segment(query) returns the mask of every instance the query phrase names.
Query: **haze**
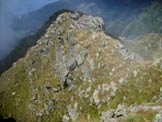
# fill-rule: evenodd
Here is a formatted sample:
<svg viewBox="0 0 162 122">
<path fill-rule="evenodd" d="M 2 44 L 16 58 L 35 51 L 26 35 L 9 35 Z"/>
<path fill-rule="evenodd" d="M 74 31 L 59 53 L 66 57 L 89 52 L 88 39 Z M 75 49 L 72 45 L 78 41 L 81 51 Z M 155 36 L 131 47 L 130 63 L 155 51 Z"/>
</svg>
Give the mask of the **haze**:
<svg viewBox="0 0 162 122">
<path fill-rule="evenodd" d="M 12 24 L 15 18 L 18 17 L 19 17 L 24 14 L 42 7 L 43 6 L 49 3 L 57 1 L 58 0 L 0 0 L 0 60 L 2 60 L 12 49 L 17 43 L 16 43 L 18 39 L 22 37 L 24 32 L 21 32 L 17 30 L 13 29 Z"/>
</svg>

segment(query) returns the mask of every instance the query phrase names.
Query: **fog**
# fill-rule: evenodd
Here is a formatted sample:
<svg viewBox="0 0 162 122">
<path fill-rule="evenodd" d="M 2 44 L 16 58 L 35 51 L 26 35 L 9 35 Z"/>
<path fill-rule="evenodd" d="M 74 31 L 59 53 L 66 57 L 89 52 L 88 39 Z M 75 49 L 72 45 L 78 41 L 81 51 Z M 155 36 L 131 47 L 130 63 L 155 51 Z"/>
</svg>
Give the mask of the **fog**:
<svg viewBox="0 0 162 122">
<path fill-rule="evenodd" d="M 57 1 L 58 0 L 0 0 L 0 60 L 2 60 L 15 46 L 20 38 L 23 37 L 23 33 L 25 32 L 19 31 L 14 29 L 13 24 L 14 20 L 24 14 L 42 7 L 43 6 L 49 3 Z"/>
</svg>

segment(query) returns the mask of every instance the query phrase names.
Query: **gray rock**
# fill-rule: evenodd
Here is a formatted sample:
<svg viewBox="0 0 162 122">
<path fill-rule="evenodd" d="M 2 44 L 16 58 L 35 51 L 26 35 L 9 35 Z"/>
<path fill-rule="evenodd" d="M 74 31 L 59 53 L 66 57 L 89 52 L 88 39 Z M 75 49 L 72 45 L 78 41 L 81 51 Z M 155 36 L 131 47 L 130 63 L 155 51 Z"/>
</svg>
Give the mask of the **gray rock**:
<svg viewBox="0 0 162 122">
<path fill-rule="evenodd" d="M 50 36 L 47 32 L 44 36 L 46 38 L 48 38 Z"/>
<path fill-rule="evenodd" d="M 162 112 L 161 112 L 157 114 L 156 115 L 154 119 L 153 122 L 162 122 Z"/>
<path fill-rule="evenodd" d="M 95 64 L 93 59 L 90 59 L 89 62 L 91 70 L 91 71 L 95 70 Z"/>
<path fill-rule="evenodd" d="M 74 106 L 69 105 L 67 108 L 68 113 L 72 121 L 72 122 L 76 122 L 79 115 L 79 113 L 77 111 L 78 107 L 77 109 L 78 105 L 78 103 L 76 102 L 75 101 Z"/>
<path fill-rule="evenodd" d="M 47 46 L 53 46 L 54 44 L 52 41 L 48 40 L 47 42 Z"/>
<path fill-rule="evenodd" d="M 44 109 L 46 113 L 46 115 L 49 115 L 51 111 L 52 111 L 54 106 L 54 102 L 51 100 L 49 100 L 47 104 L 44 104 Z"/>
<path fill-rule="evenodd" d="M 49 112 L 52 111 L 52 110 L 54 106 L 54 104 L 52 100 L 49 100 L 48 103 L 48 110 Z"/>
<path fill-rule="evenodd" d="M 47 48 L 43 48 L 38 52 L 43 56 L 47 56 L 49 51 Z"/>
<path fill-rule="evenodd" d="M 63 51 L 60 46 L 56 46 L 55 51 L 56 55 L 56 59 L 57 63 L 60 63 L 64 61 L 63 58 Z"/>
<path fill-rule="evenodd" d="M 75 35 L 71 34 L 68 30 L 67 35 L 67 40 L 71 42 L 74 41 L 75 37 Z"/>
<path fill-rule="evenodd" d="M 75 28 L 76 27 L 72 24 L 70 24 L 69 29 L 71 30 Z M 74 23 L 73 20 L 72 23 Z"/>
<path fill-rule="evenodd" d="M 28 107 L 30 110 L 30 111 L 34 112 L 36 109 L 35 105 L 33 104 L 29 104 Z"/>
<path fill-rule="evenodd" d="M 71 79 L 67 79 L 66 81 L 66 85 L 67 87 L 71 87 L 73 85 L 73 81 Z"/>
<path fill-rule="evenodd" d="M 83 64 L 81 67 L 81 70 L 83 74 L 83 78 L 85 78 L 82 80 L 86 80 L 90 79 L 91 73 L 90 69 L 86 66 L 88 65 Z"/>
<path fill-rule="evenodd" d="M 29 71 L 28 74 L 29 80 L 32 81 L 33 76 L 32 72 Z"/>
<path fill-rule="evenodd" d="M 129 50 L 126 48 L 122 48 L 121 53 L 124 57 L 128 57 L 130 54 Z"/>
<path fill-rule="evenodd" d="M 77 13 L 73 13 L 72 15 L 71 13 L 71 18 L 75 20 L 78 20 L 79 18 L 79 14 Z"/>
<path fill-rule="evenodd" d="M 121 77 L 119 80 L 119 83 L 124 84 L 122 83 L 126 83 L 126 78 Z"/>
<path fill-rule="evenodd" d="M 56 72 L 58 76 L 60 81 L 61 81 L 61 85 L 63 88 L 67 79 L 67 77 L 69 73 L 66 67 L 66 65 L 61 63 L 62 64 L 56 64 L 55 67 L 55 72 Z"/>
<path fill-rule="evenodd" d="M 102 113 L 101 120 L 103 122 L 120 122 L 123 118 L 123 121 L 126 117 L 128 112 L 127 110 L 128 110 L 126 106 L 124 105 L 118 105 L 118 108 L 116 110 L 112 109 Z"/>
<path fill-rule="evenodd" d="M 55 31 L 55 36 L 58 37 L 56 36 L 61 36 L 62 32 L 63 34 L 63 29 L 60 27 L 58 27 Z"/>
<path fill-rule="evenodd" d="M 57 74 L 61 82 L 61 86 L 64 87 L 68 87 L 72 86 L 72 77 L 70 76 L 70 72 L 74 70 L 75 70 L 76 66 L 77 68 L 77 64 L 76 60 L 72 57 L 75 55 L 71 55 L 76 53 L 73 53 L 77 51 L 76 50 L 74 47 L 76 46 L 71 46 L 70 50 L 65 54 L 63 54 L 63 49 L 59 46 L 57 46 L 55 50 L 56 52 L 56 56 L 57 64 L 55 66 L 55 71 Z"/>
<path fill-rule="evenodd" d="M 62 16 L 58 16 L 56 20 L 56 23 L 61 23 L 62 21 Z"/>
<path fill-rule="evenodd" d="M 88 30 L 92 29 L 94 31 L 102 31 L 103 30 L 103 26 L 104 24 L 102 19 L 98 17 L 93 17 L 88 15 L 84 15 L 80 17 L 78 22 L 74 24 L 76 25 L 74 26 L 76 26 L 81 29 L 90 29 Z"/>
<path fill-rule="evenodd" d="M 76 61 L 76 57 L 78 56 L 78 45 L 71 45 L 69 49 L 69 54 L 70 54 L 72 58 L 73 56 Z"/>
<path fill-rule="evenodd" d="M 83 48 L 83 49 L 80 54 L 76 57 L 77 64 L 80 65 L 83 63 L 88 53 L 88 49 L 87 48 Z"/>
<path fill-rule="evenodd" d="M 70 120 L 70 118 L 66 115 L 64 115 L 62 121 L 65 122 L 69 122 Z"/>
<path fill-rule="evenodd" d="M 39 117 L 42 117 L 43 115 L 43 113 L 39 112 L 38 112 L 35 114 Z"/>
<path fill-rule="evenodd" d="M 45 84 L 45 88 L 48 89 L 52 88 L 51 87 L 51 84 L 47 82 Z"/>
<path fill-rule="evenodd" d="M 59 36 L 57 36 L 58 41 L 59 43 L 63 43 L 64 41 L 63 37 Z"/>
<path fill-rule="evenodd" d="M 113 109 L 108 110 L 110 111 L 102 112 L 101 121 L 104 122 L 112 122 L 112 118 L 114 118 L 115 114 L 115 110 Z"/>
<path fill-rule="evenodd" d="M 99 17 L 95 17 L 95 18 L 97 21 L 99 25 L 103 26 L 104 24 L 104 23 L 103 19 Z"/>
<path fill-rule="evenodd" d="M 32 101 L 34 101 L 38 99 L 38 97 L 39 96 L 35 95 L 32 97 Z"/>
<path fill-rule="evenodd" d="M 15 96 L 16 94 L 16 92 L 12 92 L 12 96 Z"/>
<path fill-rule="evenodd" d="M 48 39 L 42 39 L 42 41 L 41 41 L 43 45 L 47 46 L 48 47 L 52 46 L 53 44 L 54 46 L 53 42 Z"/>
<path fill-rule="evenodd" d="M 97 67 L 98 69 L 106 67 L 105 66 L 105 64 L 103 63 L 98 63 Z"/>
<path fill-rule="evenodd" d="M 48 39 L 42 39 L 41 43 L 42 41 L 42 44 L 47 45 Z"/>
<path fill-rule="evenodd" d="M 99 91 L 95 89 L 94 94 L 93 92 L 93 97 L 94 103 L 98 106 L 100 102 L 100 100 L 98 96 Z"/>
<path fill-rule="evenodd" d="M 106 41 L 102 41 L 101 44 L 102 47 L 105 48 L 108 46 L 108 42 Z"/>
<path fill-rule="evenodd" d="M 122 117 L 126 117 L 128 112 L 127 110 L 127 106 L 123 105 L 118 105 L 118 107 L 115 113 L 115 117 L 117 118 Z"/>
<path fill-rule="evenodd" d="M 35 64 L 35 61 L 29 60 L 29 62 L 27 62 L 26 67 L 25 65 L 26 69 L 31 70 L 29 69 L 34 68 Z"/>
<path fill-rule="evenodd" d="M 134 70 L 133 72 L 133 76 L 136 77 L 137 77 L 138 73 L 138 70 Z"/>
<path fill-rule="evenodd" d="M 75 59 L 71 58 L 71 59 L 67 61 L 67 67 L 69 71 L 72 71 L 76 68 L 77 64 Z"/>
<path fill-rule="evenodd" d="M 160 89 L 160 93 L 159 98 L 161 102 L 162 100 L 162 86 Z"/>
<path fill-rule="evenodd" d="M 60 89 L 58 88 L 53 88 L 53 92 L 56 93 L 60 91 Z"/>
</svg>

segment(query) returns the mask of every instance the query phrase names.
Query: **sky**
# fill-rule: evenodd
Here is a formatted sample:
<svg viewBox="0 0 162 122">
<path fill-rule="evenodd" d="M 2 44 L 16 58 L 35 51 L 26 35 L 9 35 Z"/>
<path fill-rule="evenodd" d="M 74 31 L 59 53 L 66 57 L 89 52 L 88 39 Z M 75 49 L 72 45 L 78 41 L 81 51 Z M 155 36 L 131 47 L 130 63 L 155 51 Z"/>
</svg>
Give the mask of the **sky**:
<svg viewBox="0 0 162 122">
<path fill-rule="evenodd" d="M 57 0 L 0 0 L 0 60 L 4 58 L 12 49 L 16 44 L 17 39 L 21 38 L 19 33 L 22 33 L 20 32 L 15 31 L 17 30 L 13 30 L 11 26 L 14 16 L 20 16 L 31 11 L 38 9 L 47 4 L 52 2 L 59 1 Z"/>
</svg>

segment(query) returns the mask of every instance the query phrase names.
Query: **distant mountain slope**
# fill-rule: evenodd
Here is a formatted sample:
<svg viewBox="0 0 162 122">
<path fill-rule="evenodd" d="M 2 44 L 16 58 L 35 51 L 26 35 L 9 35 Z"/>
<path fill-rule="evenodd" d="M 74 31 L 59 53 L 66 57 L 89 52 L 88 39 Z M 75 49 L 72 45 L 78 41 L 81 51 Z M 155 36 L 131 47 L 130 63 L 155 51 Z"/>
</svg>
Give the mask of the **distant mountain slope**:
<svg viewBox="0 0 162 122">
<path fill-rule="evenodd" d="M 140 38 L 134 42 L 138 43 L 137 44 L 141 46 L 142 51 L 140 52 L 139 53 L 143 54 L 145 58 L 146 57 L 148 59 L 156 59 L 156 57 L 162 57 L 162 34 L 158 34 L 152 33 L 153 34 L 149 33 L 151 34 L 146 35 L 141 38 Z"/>
<path fill-rule="evenodd" d="M 143 8 L 143 10 L 139 13 L 137 15 L 131 16 L 128 18 L 124 20 L 124 24 L 122 22 L 120 24 L 120 22 L 120 19 L 119 21 L 120 25 L 121 24 L 124 25 L 124 26 L 123 30 L 121 32 L 120 36 L 129 37 L 134 39 L 136 37 L 142 36 L 146 35 L 150 33 L 157 33 L 161 34 L 162 32 L 162 4 L 156 3 L 156 2 L 152 4 L 149 7 Z M 120 31 L 120 26 L 118 27 L 119 29 Z M 114 23 L 115 25 L 115 22 Z"/>
<path fill-rule="evenodd" d="M 35 32 L 53 12 L 54 12 L 61 9 L 66 9 L 77 10 L 94 15 L 95 16 L 101 16 L 104 20 L 108 31 L 114 35 L 117 36 L 134 37 L 142 35 L 151 32 L 161 32 L 162 30 L 160 29 L 161 23 L 159 20 L 161 16 L 161 11 L 162 9 L 161 4 L 162 3 L 151 0 L 144 1 L 138 0 L 121 0 L 123 1 L 115 0 L 116 1 L 110 0 L 62 0 L 55 3 L 49 4 L 40 9 L 36 11 L 34 11 L 22 17 L 19 24 L 21 29 L 27 30 L 31 33 Z M 154 24 L 158 22 L 158 24 Z"/>
</svg>

